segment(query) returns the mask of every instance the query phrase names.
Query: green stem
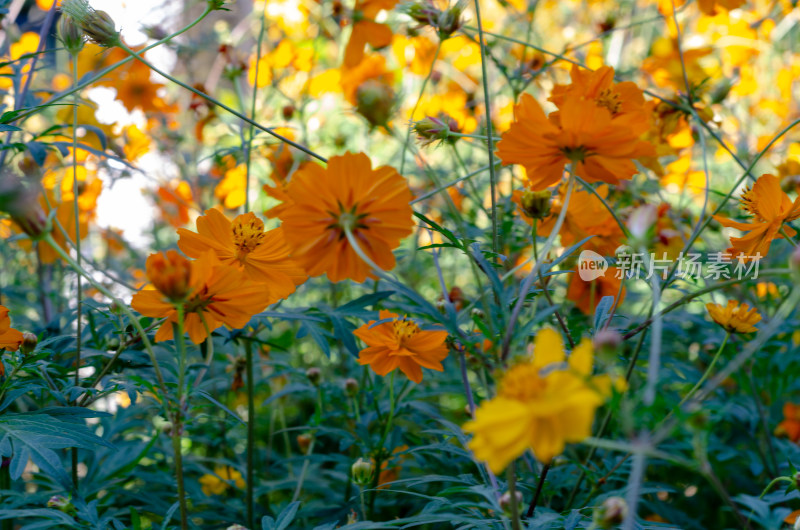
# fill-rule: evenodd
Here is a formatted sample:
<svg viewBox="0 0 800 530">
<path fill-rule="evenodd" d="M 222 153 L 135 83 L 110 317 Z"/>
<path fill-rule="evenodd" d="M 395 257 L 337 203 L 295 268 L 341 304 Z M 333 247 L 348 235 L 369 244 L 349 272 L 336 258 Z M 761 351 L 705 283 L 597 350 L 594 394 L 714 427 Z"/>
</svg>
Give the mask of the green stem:
<svg viewBox="0 0 800 530">
<path fill-rule="evenodd" d="M 410 121 L 405 140 L 403 144 L 403 148 L 401 156 L 401 160 L 400 173 L 403 174 L 404 170 L 406 156 L 406 152 L 409 146 L 411 134 L 413 127 L 413 120 L 426 88 L 429 81 L 432 76 L 434 70 L 435 64 L 438 59 L 441 49 L 442 40 L 441 37 L 438 41 L 437 46 L 429 71 L 422 84 L 418 98 L 412 110 L 410 117 Z"/>
<path fill-rule="evenodd" d="M 323 162 L 327 163 L 327 159 L 316 153 L 308 148 L 285 137 L 277 133 L 272 129 L 262 125 L 209 95 L 183 82 L 154 66 L 124 44 L 120 42 L 119 47 L 146 66 L 166 79 L 191 92 L 209 102 L 219 107 L 254 127 L 259 129 L 303 152 Z"/>
<path fill-rule="evenodd" d="M 758 498 L 761 499 L 776 485 L 781 482 L 793 483 L 795 481 L 790 477 L 782 476 L 774 479 L 770 482 L 762 492 Z"/>
<path fill-rule="evenodd" d="M 475 0 L 474 4 L 476 16 L 479 43 L 481 58 L 482 80 L 485 110 L 487 137 L 487 141 L 489 160 L 490 178 L 492 233 L 492 248 L 497 260 L 499 250 L 499 239 L 497 213 L 497 178 L 494 166 L 494 147 L 493 126 L 491 116 L 491 112 L 486 61 L 486 50 L 480 10 L 479 0 Z"/>
<path fill-rule="evenodd" d="M 172 439 L 174 452 L 175 468 L 182 530 L 188 530 L 188 513 L 184 482 L 181 442 L 183 426 L 184 398 L 184 393 L 186 362 L 186 350 L 184 336 L 184 308 L 182 303 L 176 305 L 177 317 L 177 322 L 174 326 L 174 336 L 178 349 L 178 366 L 177 409 L 173 412 Z"/>
<path fill-rule="evenodd" d="M 375 504 L 379 482 L 381 466 L 384 460 L 384 444 L 391 430 L 394 417 L 395 404 L 394 385 L 396 370 L 393 370 L 389 382 L 389 410 L 388 415 L 382 436 L 377 446 L 375 454 L 375 474 L 372 485 L 370 496 L 369 510 L 370 518 L 374 517 L 375 509 Z"/>
<path fill-rule="evenodd" d="M 75 227 L 75 239 L 76 263 L 81 267 L 81 245 L 80 222 L 79 191 L 77 172 L 77 138 L 79 93 L 75 92 L 73 99 L 72 142 L 72 163 L 73 189 L 73 211 Z M 76 342 L 74 384 L 77 388 L 80 383 L 80 377 L 82 334 L 82 284 L 80 274 L 76 274 Z M 77 448 L 73 447 L 71 451 L 72 468 L 71 473 L 74 488 L 78 488 L 78 459 Z M 73 86 L 78 84 L 78 53 L 72 53 L 72 62 Z"/>
<path fill-rule="evenodd" d="M 730 330 L 726 334 L 724 339 L 708 367 L 706 369 L 701 378 L 679 403 L 676 409 L 678 409 L 692 397 L 696 392 L 705 382 L 711 374 L 713 369 L 717 363 L 731 335 Z"/>
<path fill-rule="evenodd" d="M 253 354 L 251 341 L 245 339 L 244 343 L 246 358 L 246 371 L 247 405 L 248 409 L 247 428 L 246 465 L 247 467 L 246 498 L 247 528 L 254 528 L 254 460 L 255 438 L 255 408 L 254 393 L 255 395 L 254 383 Z"/>
<path fill-rule="evenodd" d="M 261 21 L 259 34 L 257 42 L 257 52 L 254 72 L 255 76 L 253 85 L 253 89 L 250 112 L 250 116 L 255 119 L 258 88 L 258 81 L 260 62 L 262 55 L 262 47 L 265 31 L 265 22 L 266 18 L 265 13 L 261 13 L 260 16 Z M 250 198 L 249 191 L 251 168 L 251 153 L 254 134 L 254 126 L 250 124 L 245 148 L 246 166 L 245 202 L 244 209 L 245 213 L 250 212 Z M 249 527 L 253 527 L 253 520 L 248 517 Z"/>
<path fill-rule="evenodd" d="M 507 474 L 508 491 L 510 499 L 510 505 L 512 529 L 515 530 L 521 530 L 519 507 L 517 500 L 516 487 L 516 480 L 513 462 L 512 465 L 508 465 Z"/>
</svg>

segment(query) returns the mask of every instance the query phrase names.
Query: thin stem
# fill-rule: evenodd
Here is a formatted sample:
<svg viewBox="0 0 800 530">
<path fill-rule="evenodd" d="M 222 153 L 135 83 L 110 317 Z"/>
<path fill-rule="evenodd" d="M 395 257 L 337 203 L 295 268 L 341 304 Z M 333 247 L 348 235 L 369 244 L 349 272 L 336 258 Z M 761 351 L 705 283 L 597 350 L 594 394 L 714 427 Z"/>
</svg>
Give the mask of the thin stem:
<svg viewBox="0 0 800 530">
<path fill-rule="evenodd" d="M 575 349 L 575 343 L 563 318 L 560 312 L 554 303 L 550 295 L 540 269 L 539 274 L 539 280 L 542 291 L 550 307 L 554 308 L 554 313 L 561 328 L 569 343 L 571 349 Z M 539 261 L 537 245 L 537 219 L 533 219 L 532 240 L 533 251 L 535 263 Z M 590 307 L 594 305 L 591 303 Z"/>
<path fill-rule="evenodd" d="M 188 512 L 184 481 L 181 441 L 183 426 L 184 394 L 186 363 L 186 350 L 184 336 L 184 308 L 183 303 L 176 304 L 177 322 L 174 326 L 175 341 L 178 349 L 178 384 L 176 392 L 177 409 L 173 412 L 172 438 L 174 453 L 176 478 L 182 530 L 188 530 Z"/>
<path fill-rule="evenodd" d="M 72 144 L 73 210 L 75 229 L 76 264 L 81 267 L 81 245 L 80 222 L 79 191 L 77 172 L 77 137 L 79 96 L 77 91 L 73 97 Z M 80 381 L 81 352 L 82 338 L 82 283 L 80 274 L 76 274 L 76 340 L 74 385 L 79 387 Z M 71 451 L 72 463 L 72 475 L 73 485 L 77 490 L 78 482 L 77 470 L 78 460 L 77 448 L 73 447 Z M 73 85 L 77 85 L 78 79 L 77 53 L 72 53 L 72 63 Z"/>
<path fill-rule="evenodd" d="M 370 519 L 374 516 L 374 510 L 379 482 L 380 472 L 381 466 L 384 460 L 383 455 L 385 442 L 390 432 L 394 416 L 395 403 L 394 394 L 394 383 L 396 370 L 393 370 L 389 382 L 389 411 L 388 415 L 382 436 L 377 446 L 375 457 L 375 475 L 373 481 L 371 490 L 369 507 Z"/>
<path fill-rule="evenodd" d="M 693 387 L 684 397 L 675 409 L 678 409 L 691 398 L 710 376 L 720 357 L 731 335 L 731 331 L 727 331 L 725 337 L 715 355 L 698 382 Z"/>
<path fill-rule="evenodd" d="M 410 115 L 410 121 L 403 147 L 401 157 L 400 173 L 402 174 L 404 170 L 406 156 L 406 152 L 409 146 L 413 124 L 414 115 L 415 115 L 423 96 L 428 83 L 433 74 L 435 65 L 440 53 L 442 41 L 440 37 L 438 40 L 437 46 L 429 71 L 422 84 L 419 95 Z"/>
<path fill-rule="evenodd" d="M 540 474 L 537 484 L 536 490 L 527 510 L 526 518 L 530 518 L 534 515 L 535 509 L 538 504 L 539 499 L 541 495 L 545 481 L 551 465 L 550 463 L 544 465 Z"/>
<path fill-rule="evenodd" d="M 285 137 L 277 133 L 272 129 L 262 125 L 211 96 L 181 81 L 167 73 L 159 69 L 143 58 L 124 44 L 120 42 L 119 47 L 149 68 L 166 79 L 176 84 L 226 111 L 247 123 L 263 131 L 301 151 L 323 162 L 327 163 L 327 159 L 316 153 L 308 148 Z"/>
<path fill-rule="evenodd" d="M 479 0 L 475 0 L 474 5 L 475 9 L 479 43 L 481 58 L 482 80 L 486 121 L 490 177 L 492 233 L 492 248 L 496 260 L 499 249 L 499 239 L 497 213 L 497 179 L 494 166 L 494 149 L 493 126 L 491 116 L 491 111 L 486 60 L 486 50 L 480 10 Z"/>
<path fill-rule="evenodd" d="M 246 459 L 247 472 L 246 493 L 246 505 L 248 528 L 254 528 L 254 460 L 255 438 L 255 401 L 254 397 L 255 393 L 254 384 L 253 354 L 251 341 L 245 339 L 244 343 L 246 358 L 246 376 L 247 398 L 248 415 L 247 422 L 247 436 Z"/>
<path fill-rule="evenodd" d="M 255 76 L 253 86 L 250 112 L 250 116 L 255 119 L 258 90 L 258 82 L 260 63 L 262 52 L 262 47 L 265 31 L 265 24 L 266 18 L 265 13 L 261 13 L 261 21 L 259 34 L 257 42 L 257 49 L 255 66 L 254 71 Z M 250 196 L 249 192 L 250 184 L 252 143 L 254 135 L 254 126 L 250 124 L 245 148 L 246 164 L 245 197 L 245 202 L 244 209 L 245 213 L 250 212 Z M 249 527 L 253 528 L 253 520 L 248 516 Z"/>
<path fill-rule="evenodd" d="M 511 524 L 513 530 L 521 530 L 519 507 L 517 500 L 515 469 L 513 463 L 507 468 L 507 477 L 508 491 L 510 498 Z"/>
</svg>

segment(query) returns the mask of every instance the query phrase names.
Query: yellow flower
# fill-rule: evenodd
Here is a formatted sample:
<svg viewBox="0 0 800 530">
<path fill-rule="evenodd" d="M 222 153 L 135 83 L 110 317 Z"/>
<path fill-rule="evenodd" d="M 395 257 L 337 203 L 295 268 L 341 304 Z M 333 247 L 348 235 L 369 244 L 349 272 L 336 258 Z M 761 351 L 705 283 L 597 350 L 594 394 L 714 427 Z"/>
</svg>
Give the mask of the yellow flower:
<svg viewBox="0 0 800 530">
<path fill-rule="evenodd" d="M 762 318 L 756 308 L 751 308 L 746 304 L 740 304 L 734 300 L 729 300 L 725 307 L 719 304 L 709 303 L 705 305 L 711 319 L 729 332 L 734 333 L 749 333 L 757 331 L 755 324 L 759 322 Z"/>
<path fill-rule="evenodd" d="M 199 481 L 202 486 L 203 493 L 208 496 L 213 495 L 219 495 L 225 492 L 231 485 L 230 483 L 232 480 L 237 488 L 243 489 L 246 485 L 241 473 L 233 468 L 226 466 L 219 466 L 214 469 L 214 474 L 207 474 L 202 476 Z"/>
<path fill-rule="evenodd" d="M 475 435 L 469 445 L 478 460 L 485 461 L 494 473 L 499 473 L 511 462 L 530 448 L 539 461 L 548 462 L 563 451 L 566 443 L 579 442 L 590 436 L 595 411 L 611 394 L 612 379 L 607 375 L 592 376 L 593 354 L 591 343 L 587 338 L 578 345 L 566 361 L 563 343 L 558 333 L 551 329 L 544 329 L 537 335 L 534 346 L 533 357 L 509 369 L 500 382 L 497 396 L 482 403 L 475 413 L 475 419 L 464 425 L 463 430 Z M 619 387 L 624 383 L 613 382 Z"/>
</svg>

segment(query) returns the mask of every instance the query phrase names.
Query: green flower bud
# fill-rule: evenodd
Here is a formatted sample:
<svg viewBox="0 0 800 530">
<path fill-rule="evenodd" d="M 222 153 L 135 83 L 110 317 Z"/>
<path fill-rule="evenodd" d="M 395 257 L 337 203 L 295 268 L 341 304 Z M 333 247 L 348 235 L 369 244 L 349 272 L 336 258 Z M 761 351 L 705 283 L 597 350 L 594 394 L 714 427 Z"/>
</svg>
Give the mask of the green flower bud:
<svg viewBox="0 0 800 530">
<path fill-rule="evenodd" d="M 374 476 L 375 468 L 374 464 L 370 461 L 359 458 L 351 467 L 351 472 L 354 483 L 361 486 L 365 486 L 372 483 Z"/>
<path fill-rule="evenodd" d="M 70 53 L 74 55 L 81 51 L 84 45 L 84 38 L 82 29 L 76 24 L 74 19 L 70 16 L 62 15 L 59 20 L 58 27 L 58 36 L 63 45 Z"/>
</svg>

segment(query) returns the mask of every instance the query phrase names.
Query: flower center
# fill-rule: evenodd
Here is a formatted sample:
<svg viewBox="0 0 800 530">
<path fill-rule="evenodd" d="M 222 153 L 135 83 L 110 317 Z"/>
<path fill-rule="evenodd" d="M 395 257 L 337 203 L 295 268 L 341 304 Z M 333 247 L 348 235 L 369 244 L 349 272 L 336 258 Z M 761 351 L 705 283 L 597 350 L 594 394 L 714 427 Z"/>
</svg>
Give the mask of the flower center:
<svg viewBox="0 0 800 530">
<path fill-rule="evenodd" d="M 619 94 L 611 91 L 611 89 L 602 90 L 595 100 L 596 104 L 609 110 L 612 115 L 616 115 L 621 109 L 621 103 Z"/>
<path fill-rule="evenodd" d="M 588 153 L 584 146 L 569 146 L 567 147 L 562 147 L 561 150 L 565 157 L 572 162 L 581 162 L 587 157 Z"/>
<path fill-rule="evenodd" d="M 765 220 L 758 210 L 757 205 L 757 198 L 753 192 L 752 188 L 748 187 L 743 192 L 740 199 L 740 202 L 742 209 L 754 216 L 759 221 L 765 221 Z"/>
<path fill-rule="evenodd" d="M 546 381 L 540 374 L 540 369 L 534 366 L 530 363 L 524 363 L 512 367 L 505 375 L 502 380 L 500 387 L 499 394 L 507 398 L 525 402 L 534 400 L 538 398 L 544 393 L 546 386 Z"/>
<path fill-rule="evenodd" d="M 358 229 L 366 229 L 369 227 L 361 221 L 368 216 L 364 213 L 358 214 L 358 205 L 353 205 L 349 210 L 339 202 L 339 212 L 327 211 L 335 221 L 326 228 L 339 231 L 339 239 L 345 239 L 345 231 L 349 231 L 354 234 Z"/>
<path fill-rule="evenodd" d="M 263 241 L 265 237 L 264 223 L 251 212 L 240 215 L 235 218 L 231 225 L 234 245 L 237 249 L 236 258 L 243 261 L 247 255 L 258 247 Z"/>
<path fill-rule="evenodd" d="M 393 321 L 393 330 L 395 335 L 402 344 L 410 339 L 420 331 L 418 325 L 412 321 L 411 321 L 404 318 Z"/>
</svg>

